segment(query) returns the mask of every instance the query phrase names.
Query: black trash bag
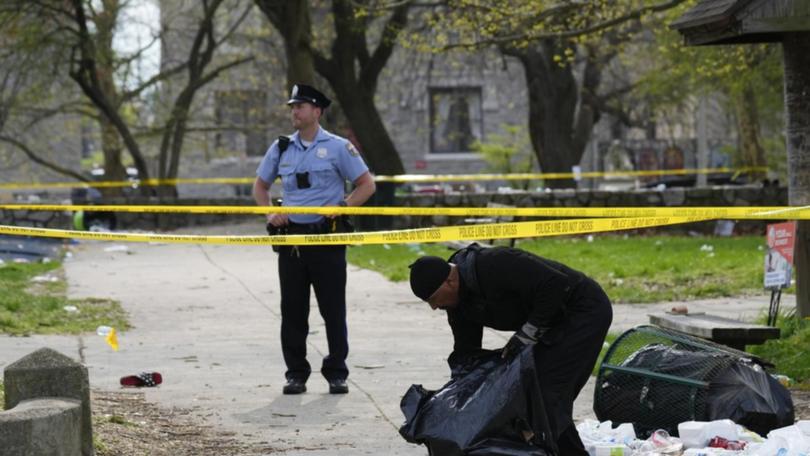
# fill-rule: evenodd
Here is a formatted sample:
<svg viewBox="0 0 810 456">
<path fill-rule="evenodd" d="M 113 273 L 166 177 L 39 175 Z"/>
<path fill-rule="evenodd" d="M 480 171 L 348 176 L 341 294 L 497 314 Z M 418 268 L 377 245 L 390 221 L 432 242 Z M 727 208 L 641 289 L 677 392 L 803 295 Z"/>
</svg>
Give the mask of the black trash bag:
<svg viewBox="0 0 810 456">
<path fill-rule="evenodd" d="M 622 363 L 622 367 L 640 369 L 639 373 L 613 371 L 603 377 L 598 385 L 599 393 L 595 397 L 594 409 L 599 420 L 632 423 L 638 435 L 644 438 L 657 429 L 663 429 L 677 436 L 677 425 L 685 420 L 710 421 L 720 419 L 731 419 L 763 435 L 773 429 L 793 423 L 793 408 L 789 393 L 758 364 L 724 352 L 691 351 L 663 344 L 650 344 L 639 349 Z M 704 386 L 689 384 L 687 380 L 702 382 Z"/>
<path fill-rule="evenodd" d="M 632 423 L 637 434 L 642 438 L 646 438 L 657 429 L 664 429 L 672 435 L 677 435 L 677 425 L 681 422 L 699 419 L 704 414 L 706 390 L 654 377 L 612 370 L 597 386 L 600 390 L 594 405 L 596 416 L 601 421 L 609 420 L 619 423 Z M 721 353 L 686 351 L 678 347 L 655 343 L 644 346 L 632 354 L 622 363 L 622 367 L 641 369 L 659 374 L 704 382 L 718 371 L 732 364 L 733 359 Z"/>
<path fill-rule="evenodd" d="M 501 359 L 500 351 L 490 351 L 465 360 L 460 364 L 453 366 L 454 378 L 437 391 L 426 390 L 420 385 L 412 385 L 401 400 L 401 408 L 406 420 L 399 432 L 408 442 L 426 445 L 430 455 L 453 456 L 469 455 L 474 456 L 552 456 L 554 447 L 536 375 L 532 348 L 528 347 L 511 360 Z"/>
<path fill-rule="evenodd" d="M 707 400 L 708 420 L 714 420 L 727 418 L 761 435 L 765 435 L 772 430 L 794 424 L 794 409 L 790 392 L 778 381 L 757 364 L 740 362 L 729 367 L 711 382 Z"/>
</svg>

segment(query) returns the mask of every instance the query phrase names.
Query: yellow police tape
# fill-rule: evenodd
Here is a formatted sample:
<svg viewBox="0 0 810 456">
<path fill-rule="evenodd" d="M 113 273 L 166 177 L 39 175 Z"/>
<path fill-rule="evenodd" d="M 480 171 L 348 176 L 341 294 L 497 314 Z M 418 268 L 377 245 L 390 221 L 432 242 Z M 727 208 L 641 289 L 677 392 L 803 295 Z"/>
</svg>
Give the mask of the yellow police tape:
<svg viewBox="0 0 810 456">
<path fill-rule="evenodd" d="M 383 175 L 375 176 L 375 181 L 380 182 L 411 183 L 432 182 L 471 181 L 514 180 L 541 180 L 570 179 L 630 177 L 645 177 L 658 176 L 727 173 L 733 173 L 735 177 L 741 174 L 753 172 L 768 172 L 768 167 L 724 168 L 682 169 L 656 170 L 624 171 L 604 172 L 593 171 L 574 173 L 575 172 L 545 173 L 474 174 L 448 174 L 440 175 L 418 174 L 409 174 L 390 176 Z"/>
<path fill-rule="evenodd" d="M 562 173 L 494 173 L 472 174 L 419 174 L 385 175 L 375 176 L 375 181 L 380 182 L 407 183 L 428 183 L 462 181 L 527 180 L 560 179 L 572 179 L 606 177 L 638 177 L 726 173 L 734 173 L 735 177 L 743 173 L 756 172 L 767 172 L 768 167 L 745 167 L 741 168 L 672 169 L 667 170 L 600 172 Z M 253 184 L 255 177 L 244 177 L 242 178 L 188 178 L 85 182 L 22 183 L 10 183 L 0 184 L 0 190 L 9 189 L 82 188 L 80 187 L 108 188 L 150 186 L 173 186 L 185 184 L 217 184 L 238 185 Z"/>
<path fill-rule="evenodd" d="M 640 217 L 634 218 L 573 219 L 571 220 L 522 222 L 439 227 L 389 231 L 309 235 L 263 236 L 218 236 L 107 232 L 95 232 L 9 226 L 0 225 L 0 234 L 10 235 L 126 242 L 144 242 L 198 244 L 255 245 L 313 245 L 431 243 L 458 240 L 479 240 L 540 237 L 592 233 L 635 229 L 702 221 L 707 218 L 695 217 Z"/>
<path fill-rule="evenodd" d="M 80 211 L 107 212 L 148 213 L 239 214 L 253 214 L 260 215 L 272 213 L 332 215 L 346 214 L 351 215 L 422 216 L 534 217 L 559 217 L 563 218 L 580 217 L 689 217 L 711 219 L 725 219 L 792 220 L 810 220 L 810 206 L 714 207 L 572 207 L 568 208 L 550 207 L 349 207 L 331 206 L 319 207 L 297 206 L 222 206 L 92 205 L 0 204 L 0 210 L 19 211 Z"/>
</svg>

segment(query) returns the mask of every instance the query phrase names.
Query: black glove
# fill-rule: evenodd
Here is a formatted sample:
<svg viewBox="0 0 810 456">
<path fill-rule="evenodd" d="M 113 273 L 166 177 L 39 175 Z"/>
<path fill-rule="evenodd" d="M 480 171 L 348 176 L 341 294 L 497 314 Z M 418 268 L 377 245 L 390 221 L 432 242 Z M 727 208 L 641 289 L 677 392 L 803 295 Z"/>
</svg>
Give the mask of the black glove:
<svg viewBox="0 0 810 456">
<path fill-rule="evenodd" d="M 278 235 L 279 229 L 271 223 L 267 222 L 266 226 L 266 230 L 268 234 L 268 235 L 273 236 Z"/>
<path fill-rule="evenodd" d="M 532 345 L 536 344 L 539 338 L 545 331 L 535 327 L 532 323 L 527 322 L 512 336 L 502 350 L 502 358 L 512 358 L 522 351 L 527 345 Z"/>
</svg>

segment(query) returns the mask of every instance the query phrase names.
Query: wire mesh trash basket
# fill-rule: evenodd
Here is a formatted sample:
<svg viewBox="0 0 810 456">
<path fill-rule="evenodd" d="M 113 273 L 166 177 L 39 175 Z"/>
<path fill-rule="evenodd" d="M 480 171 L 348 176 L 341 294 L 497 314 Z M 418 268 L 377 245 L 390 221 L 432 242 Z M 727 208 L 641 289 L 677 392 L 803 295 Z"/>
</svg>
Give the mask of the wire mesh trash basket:
<svg viewBox="0 0 810 456">
<path fill-rule="evenodd" d="M 763 434 L 770 430 L 793 422 L 793 408 L 789 392 L 764 369 L 768 363 L 747 353 L 678 332 L 654 326 L 639 326 L 625 332 L 611 345 L 600 366 L 594 394 L 594 410 L 599 421 L 611 420 L 615 423 L 633 423 L 637 434 L 645 437 L 658 429 L 664 429 L 677 436 L 677 424 L 686 421 L 708 421 L 727 418 Z"/>
</svg>

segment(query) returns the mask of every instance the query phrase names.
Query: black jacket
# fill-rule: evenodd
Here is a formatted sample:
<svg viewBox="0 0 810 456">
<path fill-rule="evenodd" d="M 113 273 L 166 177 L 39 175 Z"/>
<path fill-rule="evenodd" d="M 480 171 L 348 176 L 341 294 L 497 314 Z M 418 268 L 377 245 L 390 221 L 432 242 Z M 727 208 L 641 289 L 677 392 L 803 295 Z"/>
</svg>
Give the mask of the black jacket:
<svg viewBox="0 0 810 456">
<path fill-rule="evenodd" d="M 505 247 L 483 249 L 475 243 L 468 247 L 455 252 L 448 261 L 457 265 L 460 278 L 459 305 L 447 311 L 448 320 L 454 335 L 454 355 L 458 356 L 481 349 L 483 326 L 501 330 L 517 330 L 528 321 L 538 328 L 551 328 L 562 320 L 566 302 L 572 291 L 585 277 L 582 273 L 557 262 L 543 258 L 522 250 Z"/>
</svg>

